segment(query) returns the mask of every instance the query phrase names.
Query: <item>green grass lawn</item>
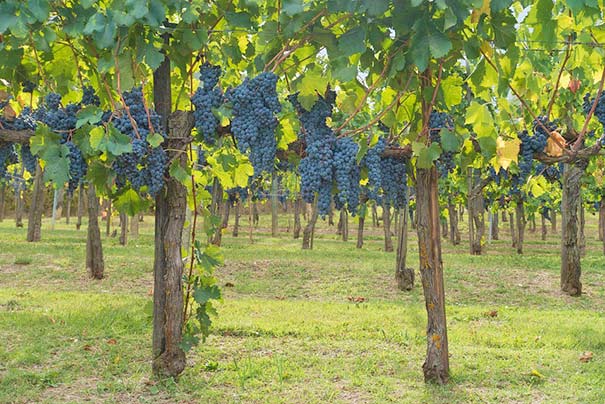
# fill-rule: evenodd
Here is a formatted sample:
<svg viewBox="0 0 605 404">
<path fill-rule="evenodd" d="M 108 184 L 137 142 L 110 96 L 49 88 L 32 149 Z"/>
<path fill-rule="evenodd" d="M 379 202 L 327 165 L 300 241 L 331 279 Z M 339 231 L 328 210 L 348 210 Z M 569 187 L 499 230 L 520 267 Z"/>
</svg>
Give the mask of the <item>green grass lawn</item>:
<svg viewBox="0 0 605 404">
<path fill-rule="evenodd" d="M 559 237 L 551 234 L 545 242 L 528 232 L 525 255 L 518 257 L 510 247 L 507 223 L 501 223 L 501 239 L 489 245 L 485 256 L 469 256 L 466 241 L 454 248 L 444 241 L 444 258 L 452 381 L 448 386 L 428 386 L 423 383 L 421 367 L 425 352 L 425 312 L 420 284 L 409 294 L 397 291 L 393 282 L 395 254 L 382 252 L 382 229 L 367 228 L 366 244 L 362 250 L 355 249 L 354 231 L 347 244 L 339 240 L 334 228 L 321 221 L 313 251 L 301 251 L 300 242 L 285 231 L 289 218 L 283 214 L 281 238 L 269 237 L 270 218 L 263 216 L 251 245 L 245 226 L 237 239 L 226 233 L 223 242 L 226 264 L 218 273 L 225 294 L 209 340 L 189 354 L 189 366 L 179 381 L 156 382 L 150 376 L 152 264 L 153 260 L 153 218 L 145 217 L 140 237 L 122 248 L 116 238 L 103 238 L 107 278 L 99 282 L 89 279 L 84 268 L 85 231 L 60 223 L 53 232 L 45 220 L 41 243 L 25 243 L 25 229 L 15 229 L 13 221 L 0 222 L 0 403 L 77 403 L 81 402 L 134 403 L 597 403 L 605 403 L 605 257 L 596 236 L 596 220 L 589 215 L 587 256 L 583 259 L 584 296 L 575 299 L 559 293 Z M 409 266 L 417 267 L 417 245 L 413 235 L 410 243 Z M 592 361 L 579 361 L 583 352 L 593 352 Z M 352 303 L 348 297 L 366 297 L 362 304 Z"/>
</svg>

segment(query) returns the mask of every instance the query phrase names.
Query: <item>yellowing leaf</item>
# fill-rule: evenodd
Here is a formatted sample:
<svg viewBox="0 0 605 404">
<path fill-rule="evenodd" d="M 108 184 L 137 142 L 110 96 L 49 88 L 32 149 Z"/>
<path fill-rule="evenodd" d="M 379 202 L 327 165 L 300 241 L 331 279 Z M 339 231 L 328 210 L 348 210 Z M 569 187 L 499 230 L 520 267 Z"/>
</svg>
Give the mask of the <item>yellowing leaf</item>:
<svg viewBox="0 0 605 404">
<path fill-rule="evenodd" d="M 520 140 L 517 138 L 511 139 L 513 140 L 506 141 L 500 136 L 496 139 L 497 149 L 497 160 L 500 167 L 507 169 L 510 165 L 513 160 L 517 163 L 520 146 Z"/>
</svg>

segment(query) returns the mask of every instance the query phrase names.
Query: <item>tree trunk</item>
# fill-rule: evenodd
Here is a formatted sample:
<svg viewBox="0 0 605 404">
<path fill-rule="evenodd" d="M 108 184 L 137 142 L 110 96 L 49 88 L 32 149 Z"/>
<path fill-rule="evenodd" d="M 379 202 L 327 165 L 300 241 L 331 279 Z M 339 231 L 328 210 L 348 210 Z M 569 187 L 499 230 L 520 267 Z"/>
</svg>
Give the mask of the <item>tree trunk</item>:
<svg viewBox="0 0 605 404">
<path fill-rule="evenodd" d="M 58 219 L 57 213 L 58 215 L 59 195 L 59 189 L 55 187 L 53 194 L 53 200 L 51 214 L 51 230 L 53 230 L 54 232 L 56 220 Z"/>
<path fill-rule="evenodd" d="M 491 236 L 493 240 L 499 240 L 499 215 L 497 211 L 492 215 L 492 221 Z"/>
<path fill-rule="evenodd" d="M 404 207 L 400 210 L 399 219 L 400 226 L 399 227 L 399 234 L 397 242 L 397 253 L 395 277 L 398 289 L 402 291 L 408 291 L 413 290 L 415 278 L 414 268 L 406 268 L 407 252 L 407 241 L 408 237 L 407 230 L 408 227 L 407 198 L 406 196 L 406 202 Z"/>
<path fill-rule="evenodd" d="M 121 212 L 119 216 L 120 224 L 120 231 L 119 244 L 125 246 L 127 245 L 128 223 L 128 217 L 126 213 L 125 212 Z"/>
<path fill-rule="evenodd" d="M 471 255 L 482 255 L 483 239 L 485 232 L 484 209 L 484 205 L 483 190 L 480 184 L 481 180 L 480 175 L 480 171 L 476 169 L 470 168 L 468 170 L 468 187 L 469 191 L 468 196 L 468 206 L 469 230 L 470 252 Z"/>
<path fill-rule="evenodd" d="M 361 249 L 363 246 L 363 237 L 365 221 L 365 217 L 360 214 L 359 217 L 358 227 L 356 248 Z"/>
<path fill-rule="evenodd" d="M 293 238 L 297 240 L 300 236 L 301 228 L 301 222 L 300 213 L 302 205 L 302 200 L 299 194 L 295 199 L 294 204 L 294 219 Z"/>
<path fill-rule="evenodd" d="M 106 219 L 106 236 L 109 236 L 111 231 L 111 227 L 112 207 L 112 203 L 110 199 L 107 200 L 106 210 L 107 214 Z"/>
<path fill-rule="evenodd" d="M 223 188 L 218 178 L 214 179 L 212 194 L 212 201 L 210 209 L 210 214 L 220 219 L 223 206 L 224 208 L 223 199 Z M 216 246 L 220 246 L 222 241 L 222 223 L 216 227 L 214 235 L 211 237 L 210 242 Z"/>
<path fill-rule="evenodd" d="M 252 205 L 252 213 L 253 223 L 254 227 L 258 227 L 259 223 L 259 211 L 258 209 L 257 202 L 253 202 Z"/>
<path fill-rule="evenodd" d="M 420 269 L 428 319 L 427 328 L 427 352 L 426 359 L 423 365 L 424 378 L 426 382 L 447 383 L 449 376 L 449 362 L 445 307 L 445 298 L 443 276 L 443 267 L 441 255 L 438 189 L 438 174 L 434 166 L 430 169 L 423 169 L 417 168 L 417 187 L 416 191 L 417 201 L 417 232 L 418 236 Z"/>
<path fill-rule="evenodd" d="M 104 275 L 104 263 L 101 238 L 101 233 L 98 220 L 99 210 L 99 204 L 94 185 L 89 183 L 88 194 L 88 227 L 87 234 L 86 257 L 86 266 L 92 279 L 102 279 Z"/>
<path fill-rule="evenodd" d="M 598 220 L 598 228 L 599 234 L 598 232 L 599 241 L 604 241 L 605 221 L 605 196 L 602 196 L 601 199 L 599 207 Z"/>
<path fill-rule="evenodd" d="M 65 188 L 61 187 L 57 189 L 57 202 L 55 210 L 55 220 L 60 220 L 62 216 L 63 210 L 63 205 L 65 193 Z"/>
<path fill-rule="evenodd" d="M 561 290 L 571 296 L 580 296 L 582 291 L 582 285 L 580 280 L 581 272 L 581 268 L 580 253 L 578 239 L 578 219 L 579 205 L 581 197 L 581 180 L 585 163 L 578 167 L 578 163 L 573 165 L 565 164 L 564 168 L 562 198 L 561 208 L 562 214 L 562 232 L 561 255 Z"/>
<path fill-rule="evenodd" d="M 347 242 L 348 240 L 349 231 L 348 220 L 348 213 L 347 209 L 343 207 L 343 208 L 340 213 L 340 220 L 342 224 L 342 241 Z"/>
<path fill-rule="evenodd" d="M 384 252 L 391 252 L 394 250 L 393 245 L 391 234 L 390 211 L 390 204 L 387 202 L 383 202 L 383 216 L 382 214 L 383 219 L 384 241 Z"/>
<path fill-rule="evenodd" d="M 24 190 L 20 182 L 15 191 L 15 223 L 17 228 L 23 228 L 23 219 L 24 203 L 23 196 Z M 23 167 L 21 170 L 21 179 L 24 171 Z"/>
<path fill-rule="evenodd" d="M 153 373 L 159 377 L 177 377 L 186 367 L 186 356 L 180 345 L 182 337 L 184 314 L 183 283 L 183 261 L 181 253 L 182 233 L 186 216 L 187 198 L 186 188 L 176 179 L 168 177 L 164 188 L 156 198 L 155 258 L 154 267 L 154 312 L 153 335 Z M 179 111 L 171 115 L 169 123 L 168 150 L 169 160 L 176 159 L 182 166 L 186 166 L 186 145 L 185 140 L 189 137 L 194 124 L 192 115 Z M 158 99 L 167 104 L 157 112 L 166 113 L 170 110 L 170 66 L 165 60 L 154 75 L 156 108 Z"/>
<path fill-rule="evenodd" d="M 584 257 L 586 253 L 586 249 L 585 226 L 585 212 L 584 205 L 581 193 L 580 192 L 580 197 L 578 207 L 578 213 L 579 223 L 578 232 L 579 248 L 581 256 Z"/>
<path fill-rule="evenodd" d="M 460 232 L 458 226 L 458 215 L 455 204 L 449 201 L 448 206 L 450 229 L 449 236 L 450 234 L 450 242 L 454 245 L 460 245 Z"/>
<path fill-rule="evenodd" d="M 1 223 L 4 219 L 5 209 L 5 198 L 6 182 L 5 184 L 4 182 L 0 184 L 0 221 Z"/>
<path fill-rule="evenodd" d="M 222 216 L 221 229 L 226 229 L 228 226 L 229 219 L 230 215 L 231 203 L 228 198 L 223 203 L 223 209 Z"/>
<path fill-rule="evenodd" d="M 547 237 L 547 233 L 546 218 L 544 214 L 541 214 L 541 240 L 545 241 Z"/>
<path fill-rule="evenodd" d="M 234 205 L 234 224 L 232 233 L 233 237 L 238 237 L 239 233 L 240 210 L 241 201 L 237 200 Z"/>
<path fill-rule="evenodd" d="M 65 198 L 66 204 L 66 212 L 65 216 L 66 220 L 66 224 L 69 225 L 70 221 L 71 212 L 72 196 L 72 195 L 68 193 Z"/>
<path fill-rule="evenodd" d="M 36 242 L 41 240 L 41 236 L 42 215 L 44 207 L 44 198 L 45 192 L 43 178 L 43 172 L 41 167 L 38 163 L 36 169 L 32 199 L 29 211 L 27 241 L 30 242 Z"/>
<path fill-rule="evenodd" d="M 138 238 L 139 234 L 139 220 L 138 215 L 134 215 L 136 216 L 132 216 L 129 218 L 130 226 L 130 232 L 131 238 Z"/>
<path fill-rule="evenodd" d="M 275 173 L 272 177 L 271 188 L 271 216 L 272 214 L 271 231 L 272 237 L 278 237 L 278 181 L 277 176 Z"/>
<path fill-rule="evenodd" d="M 515 223 L 514 216 L 512 212 L 510 212 L 509 215 L 509 223 L 511 235 L 512 244 L 512 248 L 516 248 L 517 246 L 517 233 L 515 227 Z"/>
<path fill-rule="evenodd" d="M 303 231 L 303 238 L 302 249 L 312 249 L 313 245 L 313 235 L 315 227 L 316 222 L 318 218 L 317 198 L 316 196 L 314 202 L 312 205 L 312 212 L 310 216 L 309 220 Z"/>
<path fill-rule="evenodd" d="M 517 235 L 516 240 L 517 254 L 523 254 L 523 250 L 524 234 L 526 223 L 524 209 L 524 200 L 518 197 L 516 207 L 516 225 Z"/>
<path fill-rule="evenodd" d="M 84 208 L 84 195 L 83 188 L 84 186 L 82 182 L 79 186 L 78 195 L 77 219 L 76 225 L 77 231 L 81 228 L 83 212 Z"/>
<path fill-rule="evenodd" d="M 374 228 L 379 227 L 378 215 L 377 211 L 376 204 L 372 204 L 372 224 Z"/>
<path fill-rule="evenodd" d="M 444 239 L 448 239 L 449 235 L 448 223 L 447 218 L 446 219 L 443 215 L 441 218 L 441 224 L 442 236 Z"/>
</svg>

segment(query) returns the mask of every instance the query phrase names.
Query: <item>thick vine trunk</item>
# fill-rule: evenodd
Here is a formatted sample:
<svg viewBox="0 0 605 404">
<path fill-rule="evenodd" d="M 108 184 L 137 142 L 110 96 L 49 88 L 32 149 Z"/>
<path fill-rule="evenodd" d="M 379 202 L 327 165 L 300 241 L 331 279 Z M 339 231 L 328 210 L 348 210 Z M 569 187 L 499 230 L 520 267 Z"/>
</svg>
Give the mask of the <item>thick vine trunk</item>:
<svg viewBox="0 0 605 404">
<path fill-rule="evenodd" d="M 15 222 L 17 228 L 21 228 L 25 225 L 23 225 L 24 203 L 24 199 L 23 195 L 25 191 L 19 186 L 15 193 Z"/>
<path fill-rule="evenodd" d="M 400 210 L 399 219 L 399 234 L 397 242 L 397 252 L 395 276 L 398 289 L 404 291 L 408 291 L 413 290 L 415 278 L 414 268 L 406 268 L 407 256 L 408 226 L 407 199 L 406 204 L 403 209 Z"/>
<path fill-rule="evenodd" d="M 390 204 L 384 201 L 383 206 L 383 213 L 382 215 L 383 219 L 384 241 L 384 252 L 390 252 L 394 251 L 394 249 L 391 234 L 390 206 Z"/>
<path fill-rule="evenodd" d="M 88 194 L 88 227 L 87 234 L 86 257 L 86 266 L 92 279 L 102 279 L 104 275 L 104 263 L 101 238 L 101 232 L 98 219 L 99 211 L 99 204 L 94 185 L 89 183 Z"/>
<path fill-rule="evenodd" d="M 83 212 L 84 208 L 84 193 L 83 188 L 84 186 L 82 182 L 79 186 L 78 193 L 77 219 L 76 225 L 77 231 L 81 228 Z"/>
<path fill-rule="evenodd" d="M 349 218 L 347 209 L 343 208 L 340 213 L 341 220 L 342 224 L 342 241 L 346 242 L 347 241 L 348 241 L 349 232 L 348 219 Z"/>
<path fill-rule="evenodd" d="M 374 228 L 379 227 L 379 223 L 377 209 L 375 204 L 372 204 L 372 224 Z"/>
<path fill-rule="evenodd" d="M 499 216 L 498 212 L 494 212 L 492 216 L 491 236 L 493 240 L 499 240 Z"/>
<path fill-rule="evenodd" d="M 228 226 L 229 219 L 230 217 L 231 203 L 227 198 L 223 203 L 223 209 L 222 216 L 221 229 L 226 229 Z"/>
<path fill-rule="evenodd" d="M 484 207 L 483 189 L 480 185 L 481 180 L 480 175 L 480 171 L 476 169 L 470 168 L 468 170 L 468 190 L 469 188 L 468 203 L 469 233 L 470 251 L 470 255 L 482 255 L 483 239 L 485 232 Z"/>
<path fill-rule="evenodd" d="M 5 211 L 5 198 L 6 182 L 5 184 L 4 182 L 0 184 L 0 221 L 1 223 L 4 219 Z"/>
<path fill-rule="evenodd" d="M 584 257 L 586 252 L 586 248 L 585 225 L 585 213 L 584 204 L 580 193 L 580 198 L 578 208 L 578 219 L 579 217 L 578 235 L 579 247 L 581 256 Z"/>
<path fill-rule="evenodd" d="M 300 216 L 302 204 L 302 200 L 299 194 L 295 199 L 294 204 L 294 219 L 293 238 L 297 240 L 300 236 L 301 228 L 301 220 Z"/>
<path fill-rule="evenodd" d="M 68 193 L 65 198 L 66 204 L 66 212 L 65 216 L 66 220 L 66 224 L 69 225 L 70 221 L 71 213 L 72 195 Z"/>
<path fill-rule="evenodd" d="M 138 215 L 133 216 L 129 217 L 130 227 L 130 232 L 131 238 L 138 238 L 139 234 L 139 220 Z"/>
<path fill-rule="evenodd" d="M 601 199 L 599 206 L 598 221 L 598 237 L 599 241 L 604 241 L 605 221 L 605 196 L 602 196 Z"/>
<path fill-rule="evenodd" d="M 577 162 L 575 165 L 566 164 L 564 168 L 561 210 L 562 216 L 561 270 L 561 287 L 562 291 L 572 296 L 580 296 L 582 292 L 582 285 L 580 280 L 581 272 L 580 250 L 578 240 L 578 217 L 581 189 L 581 180 L 585 164 L 578 166 Z"/>
<path fill-rule="evenodd" d="M 107 211 L 106 220 L 106 236 L 110 236 L 111 230 L 112 207 L 112 202 L 108 198 L 106 205 L 106 213 Z"/>
<path fill-rule="evenodd" d="M 313 239 L 316 222 L 318 218 L 317 197 L 315 200 L 312 206 L 312 212 L 310 216 L 309 220 L 303 231 L 303 236 L 302 249 L 312 249 L 313 245 Z"/>
<path fill-rule="evenodd" d="M 41 167 L 38 163 L 36 169 L 32 199 L 29 211 L 28 223 L 27 242 L 35 242 L 40 241 L 41 237 L 42 214 L 44 207 L 44 196 L 45 194 L 43 178 L 43 172 Z"/>
<path fill-rule="evenodd" d="M 57 189 L 57 194 L 56 208 L 54 208 L 55 221 L 56 220 L 60 220 L 62 216 L 63 212 L 63 205 L 65 194 L 65 189 L 62 187 Z"/>
<path fill-rule="evenodd" d="M 223 198 L 223 188 L 218 179 L 219 178 L 215 178 L 214 181 L 212 195 L 213 197 L 210 209 L 211 214 L 216 217 L 220 219 L 224 207 Z M 216 246 L 220 246 L 222 242 L 222 223 L 216 227 L 215 232 L 211 238 L 210 242 Z"/>
<path fill-rule="evenodd" d="M 512 212 L 510 212 L 509 215 L 509 225 L 510 227 L 512 248 L 516 248 L 517 246 L 517 235 L 518 237 L 515 227 L 515 223 L 514 216 Z"/>
<path fill-rule="evenodd" d="M 523 254 L 523 247 L 524 237 L 526 222 L 524 208 L 524 202 L 522 198 L 518 198 L 517 201 L 515 213 L 516 219 L 516 227 L 517 233 L 516 242 L 517 254 Z"/>
<path fill-rule="evenodd" d="M 271 231 L 272 237 L 278 237 L 278 182 L 277 175 L 274 174 L 272 178 L 271 189 L 271 214 L 272 218 L 271 225 Z"/>
<path fill-rule="evenodd" d="M 234 205 L 234 223 L 232 233 L 233 237 L 238 237 L 239 233 L 239 223 L 241 214 L 240 213 L 240 209 L 241 201 L 237 200 Z"/>
<path fill-rule="evenodd" d="M 155 250 L 154 273 L 154 312 L 153 335 L 153 372 L 158 377 L 177 377 L 186 367 L 186 356 L 180 345 L 182 337 L 184 300 L 183 295 L 183 261 L 181 253 L 182 233 L 186 216 L 187 198 L 186 188 L 176 179 L 169 177 L 163 189 L 156 198 Z M 193 117 L 184 112 L 180 111 L 171 115 L 167 140 L 169 145 L 169 159 L 174 159 L 182 165 L 186 166 L 186 157 L 183 151 L 187 149 L 184 139 L 189 138 L 193 125 Z M 169 80 L 164 77 L 170 73 L 168 65 L 167 71 L 163 72 L 163 79 L 156 95 L 156 109 L 158 100 L 169 100 L 170 88 Z M 170 111 L 170 102 L 162 107 Z"/>
<path fill-rule="evenodd" d="M 258 227 L 260 218 L 259 216 L 259 212 L 257 202 L 252 202 L 252 215 L 253 223 L 254 227 Z"/>
<path fill-rule="evenodd" d="M 461 240 L 460 239 L 460 233 L 458 225 L 458 215 L 455 204 L 449 201 L 448 206 L 449 220 L 450 230 L 449 234 L 452 245 L 459 245 Z"/>
<path fill-rule="evenodd" d="M 126 213 L 125 212 L 121 212 L 119 216 L 120 224 L 120 231 L 119 244 L 125 246 L 127 245 L 128 233 L 128 217 Z"/>
<path fill-rule="evenodd" d="M 357 236 L 357 241 L 356 248 L 361 249 L 363 246 L 363 237 L 365 222 L 365 216 L 360 215 L 359 218 Z"/>
<path fill-rule="evenodd" d="M 59 196 L 59 189 L 55 188 L 53 194 L 53 199 L 51 213 L 51 230 L 54 230 L 56 221 L 58 219 L 57 212 L 58 214 Z"/>
<path fill-rule="evenodd" d="M 442 384 L 447 383 L 449 376 L 449 362 L 445 307 L 445 297 L 443 275 L 443 267 L 441 255 L 438 189 L 437 190 L 438 176 L 437 171 L 434 167 L 430 169 L 423 169 L 417 168 L 417 204 L 417 232 L 418 236 L 420 269 L 428 319 L 427 328 L 427 355 L 423 367 L 425 381 Z"/>
</svg>

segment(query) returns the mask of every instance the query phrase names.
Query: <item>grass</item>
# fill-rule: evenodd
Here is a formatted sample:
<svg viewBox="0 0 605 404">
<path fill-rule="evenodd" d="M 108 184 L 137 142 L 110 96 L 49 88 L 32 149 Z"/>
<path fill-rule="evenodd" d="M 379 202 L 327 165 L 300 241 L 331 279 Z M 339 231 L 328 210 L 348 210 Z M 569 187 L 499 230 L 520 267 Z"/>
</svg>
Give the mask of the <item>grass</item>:
<svg viewBox="0 0 605 404">
<path fill-rule="evenodd" d="M 558 292 L 559 236 L 551 234 L 545 243 L 529 232 L 525 255 L 517 256 L 509 246 L 506 223 L 501 223 L 501 240 L 490 243 L 485 256 L 469 256 L 466 243 L 453 248 L 444 240 L 444 256 L 452 381 L 448 386 L 424 385 L 421 370 L 425 349 L 425 310 L 420 286 L 407 294 L 396 290 L 393 280 L 394 254 L 382 252 L 381 229 L 368 228 L 365 248 L 357 251 L 354 240 L 344 244 L 325 223 L 321 222 L 313 251 L 304 251 L 288 232 L 275 239 L 268 234 L 269 217 L 263 216 L 251 245 L 245 228 L 236 239 L 225 233 L 223 244 L 226 264 L 219 272 L 224 295 L 210 338 L 188 355 L 189 366 L 178 382 L 150 379 L 151 301 L 153 246 L 153 219 L 146 217 L 139 238 L 122 247 L 115 238 L 103 238 L 107 279 L 90 281 L 84 268 L 85 232 L 60 223 L 52 233 L 45 221 L 41 243 L 25 243 L 25 229 L 16 229 L 11 221 L 0 223 L 0 403 L 77 403 L 82 402 L 137 403 L 605 403 L 605 261 L 599 241 L 594 240 L 596 220 L 589 216 L 587 254 L 583 261 L 584 296 L 572 299 Z M 417 265 L 417 244 L 410 240 L 409 265 Z M 593 359 L 586 363 L 579 360 L 584 352 L 593 352 Z M 366 297 L 365 303 L 352 303 L 349 297 Z M 282 215 L 282 230 L 288 226 L 288 216 Z"/>
</svg>

